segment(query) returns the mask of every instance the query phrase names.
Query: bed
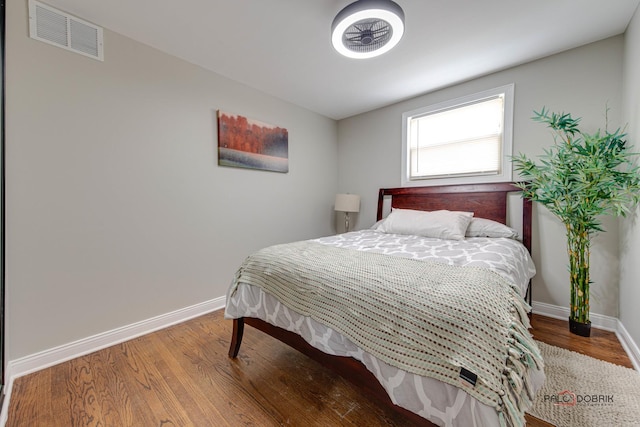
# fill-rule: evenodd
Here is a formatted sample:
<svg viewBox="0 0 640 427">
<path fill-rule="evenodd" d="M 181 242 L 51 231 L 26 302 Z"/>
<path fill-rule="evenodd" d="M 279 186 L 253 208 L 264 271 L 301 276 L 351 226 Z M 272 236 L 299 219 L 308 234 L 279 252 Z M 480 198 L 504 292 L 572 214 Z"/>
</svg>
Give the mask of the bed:
<svg viewBox="0 0 640 427">
<path fill-rule="evenodd" d="M 524 413 L 544 379 L 543 364 L 536 345 L 527 330 L 532 276 L 536 273 L 531 258 L 531 203 L 518 197 L 522 213 L 522 229 L 517 238 L 506 226 L 509 195 L 520 190 L 512 183 L 380 189 L 376 224 L 369 229 L 268 248 L 250 256 L 240 268 L 228 292 L 225 318 L 234 320 L 229 357 L 238 356 L 245 324 L 261 330 L 318 361 L 356 384 L 370 397 L 402 414 L 415 425 L 468 426 L 524 425 Z M 441 219 L 446 223 L 446 231 L 439 225 L 433 238 L 432 224 Z M 318 288 L 331 288 L 335 294 L 326 294 Z M 418 225 L 425 221 L 426 232 Z"/>
</svg>

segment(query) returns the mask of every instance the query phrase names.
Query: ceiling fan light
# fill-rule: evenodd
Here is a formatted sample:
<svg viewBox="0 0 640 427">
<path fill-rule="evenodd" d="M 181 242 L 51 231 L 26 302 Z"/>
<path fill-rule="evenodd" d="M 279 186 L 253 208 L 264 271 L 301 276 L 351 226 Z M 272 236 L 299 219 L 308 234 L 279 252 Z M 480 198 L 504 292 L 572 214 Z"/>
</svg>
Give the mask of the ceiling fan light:
<svg viewBox="0 0 640 427">
<path fill-rule="evenodd" d="M 360 59 L 378 56 L 388 51 L 398 44 L 404 33 L 404 12 L 398 4 L 390 0 L 359 0 L 343 8 L 335 18 L 332 24 L 332 43 L 336 51 L 347 57 Z"/>
</svg>

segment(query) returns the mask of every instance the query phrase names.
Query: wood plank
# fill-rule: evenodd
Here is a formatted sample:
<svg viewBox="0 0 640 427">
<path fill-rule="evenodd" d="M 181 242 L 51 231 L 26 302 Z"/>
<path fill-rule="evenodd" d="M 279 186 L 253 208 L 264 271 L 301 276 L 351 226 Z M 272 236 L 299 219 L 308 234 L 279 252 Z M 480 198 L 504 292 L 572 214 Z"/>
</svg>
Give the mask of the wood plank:
<svg viewBox="0 0 640 427">
<path fill-rule="evenodd" d="M 217 311 L 165 329 L 17 379 L 13 386 L 7 426 L 143 425 L 148 426 L 174 425 L 223 426 L 249 425 L 272 426 L 280 425 L 411 426 L 411 420 L 382 407 L 344 378 L 284 344 L 251 327 L 247 327 L 238 359 L 229 359 L 227 353 L 231 336 L 232 321 L 224 320 L 222 311 Z M 629 367 L 631 363 L 614 333 L 594 329 L 591 338 L 578 337 L 568 333 L 568 322 L 532 315 L 533 336 L 544 342 Z M 528 426 L 541 427 L 550 425 L 527 415 Z"/>
<path fill-rule="evenodd" d="M 41 371 L 33 373 L 25 377 L 26 381 L 18 381 L 14 382 L 12 390 L 12 396 L 16 395 L 20 397 L 15 402 L 10 400 L 9 417 L 13 416 L 20 420 L 20 424 L 15 425 L 53 425 L 52 411 L 51 386 L 51 369 L 46 369 Z M 41 398 L 45 394 L 47 398 Z"/>
<path fill-rule="evenodd" d="M 130 394 L 147 403 L 152 413 L 147 413 L 145 418 L 151 418 L 154 422 L 148 425 L 194 425 L 187 410 L 178 400 L 175 394 L 158 368 L 156 362 L 156 357 L 161 357 L 153 345 L 150 334 L 120 345 L 124 351 L 117 353 L 128 369 L 132 380 L 127 383 L 132 388 Z M 141 412 L 136 411 L 136 415 Z"/>
<path fill-rule="evenodd" d="M 110 378 L 105 373 L 105 369 L 109 366 L 102 360 L 101 355 L 109 357 L 110 352 L 97 352 L 89 355 L 74 359 L 68 363 L 68 374 L 66 378 L 66 393 L 69 400 L 71 425 L 123 425 L 120 414 L 115 398 L 111 394 L 109 383 Z"/>
</svg>

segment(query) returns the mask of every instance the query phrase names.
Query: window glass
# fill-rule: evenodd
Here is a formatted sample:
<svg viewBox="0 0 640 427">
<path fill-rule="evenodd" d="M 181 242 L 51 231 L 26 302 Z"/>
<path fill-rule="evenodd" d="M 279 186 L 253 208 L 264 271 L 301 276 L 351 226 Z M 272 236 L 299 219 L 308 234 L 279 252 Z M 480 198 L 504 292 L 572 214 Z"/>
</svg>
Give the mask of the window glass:
<svg viewBox="0 0 640 427">
<path fill-rule="evenodd" d="M 403 115 L 403 185 L 419 185 L 478 182 L 498 182 L 511 180 L 511 164 L 509 159 L 512 149 L 511 135 L 513 102 L 513 84 L 466 97 L 408 112 Z"/>
</svg>

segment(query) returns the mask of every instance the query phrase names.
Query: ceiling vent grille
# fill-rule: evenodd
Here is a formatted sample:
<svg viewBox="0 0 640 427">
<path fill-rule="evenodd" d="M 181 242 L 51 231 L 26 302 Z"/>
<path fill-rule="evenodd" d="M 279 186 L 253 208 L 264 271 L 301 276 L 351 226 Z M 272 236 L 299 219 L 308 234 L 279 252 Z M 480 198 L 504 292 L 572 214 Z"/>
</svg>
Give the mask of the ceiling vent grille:
<svg viewBox="0 0 640 427">
<path fill-rule="evenodd" d="M 30 37 L 98 60 L 103 61 L 103 29 L 95 25 L 82 20 L 71 15 L 34 0 L 29 0 Z"/>
</svg>

